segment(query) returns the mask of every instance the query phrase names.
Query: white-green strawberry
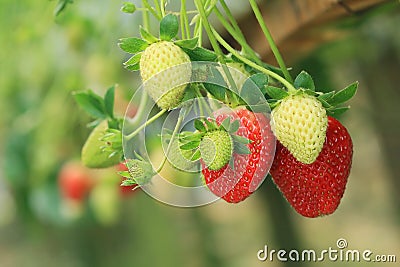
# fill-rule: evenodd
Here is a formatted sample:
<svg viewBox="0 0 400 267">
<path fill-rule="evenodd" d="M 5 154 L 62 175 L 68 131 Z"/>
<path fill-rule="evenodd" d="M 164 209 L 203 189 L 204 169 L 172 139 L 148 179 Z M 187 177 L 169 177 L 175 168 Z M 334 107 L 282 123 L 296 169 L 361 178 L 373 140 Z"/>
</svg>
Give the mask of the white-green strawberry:
<svg viewBox="0 0 400 267">
<path fill-rule="evenodd" d="M 144 51 L 140 59 L 140 73 L 144 84 L 144 88 L 161 109 L 165 109 L 169 110 L 179 106 L 184 95 L 185 89 L 191 78 L 191 66 L 189 57 L 180 47 L 169 41 L 159 41 L 148 46 Z"/>
<path fill-rule="evenodd" d="M 206 166 L 211 170 L 218 170 L 225 166 L 230 160 L 233 152 L 233 143 L 232 139 L 230 135 L 227 131 L 220 129 L 205 133 L 200 143 L 199 147 L 201 156 Z"/>
<path fill-rule="evenodd" d="M 277 138 L 291 153 L 298 161 L 309 165 L 315 161 L 322 149 L 325 140 L 328 121 L 327 114 L 325 109 L 317 98 L 307 94 L 300 89 L 297 93 L 288 95 L 288 96 L 281 100 L 272 112 L 273 123 L 272 128 Z"/>
</svg>

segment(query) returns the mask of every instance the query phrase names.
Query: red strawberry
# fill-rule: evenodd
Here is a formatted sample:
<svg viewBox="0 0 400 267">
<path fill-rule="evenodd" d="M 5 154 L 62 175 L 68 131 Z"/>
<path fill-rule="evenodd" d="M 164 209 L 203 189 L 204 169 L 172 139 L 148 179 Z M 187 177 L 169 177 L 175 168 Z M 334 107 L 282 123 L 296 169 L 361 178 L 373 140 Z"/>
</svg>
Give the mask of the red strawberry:
<svg viewBox="0 0 400 267">
<path fill-rule="evenodd" d="M 67 199 L 73 200 L 79 202 L 83 201 L 92 188 L 94 184 L 93 180 L 87 169 L 79 163 L 71 162 L 64 165 L 61 169 L 58 176 L 58 182 L 60 191 L 63 197 Z"/>
<path fill-rule="evenodd" d="M 216 123 L 221 124 L 225 118 L 230 117 L 232 122 L 234 120 L 239 120 L 240 126 L 236 134 L 249 139 L 253 142 L 247 145 L 251 153 L 249 154 L 240 154 L 233 152 L 233 170 L 229 163 L 218 170 L 209 170 L 202 160 L 202 172 L 205 182 L 211 191 L 216 195 L 231 203 L 237 203 L 244 200 L 255 191 L 265 178 L 272 163 L 273 159 L 273 152 L 275 144 L 275 138 L 270 128 L 269 119 L 264 115 L 260 113 L 254 113 L 244 108 L 240 108 L 228 113 L 216 113 Z"/>
<path fill-rule="evenodd" d="M 337 208 L 344 193 L 352 162 L 353 147 L 351 138 L 345 127 L 338 121 L 332 117 L 328 117 L 328 126 L 326 134 L 326 138 L 321 152 L 314 163 L 310 164 L 305 164 L 297 161 L 289 151 L 277 140 L 276 152 L 274 161 L 270 171 L 274 181 L 282 193 L 295 210 L 302 215 L 308 217 L 316 217 L 333 213 Z"/>
</svg>

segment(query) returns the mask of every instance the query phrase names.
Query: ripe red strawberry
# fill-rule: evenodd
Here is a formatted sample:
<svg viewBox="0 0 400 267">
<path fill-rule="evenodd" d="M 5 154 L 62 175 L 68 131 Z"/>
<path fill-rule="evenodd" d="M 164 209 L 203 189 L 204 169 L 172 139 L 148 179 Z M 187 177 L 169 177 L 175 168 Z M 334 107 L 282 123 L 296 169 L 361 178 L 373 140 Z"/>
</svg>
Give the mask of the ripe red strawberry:
<svg viewBox="0 0 400 267">
<path fill-rule="evenodd" d="M 92 188 L 94 184 L 94 182 L 87 169 L 78 163 L 71 162 L 64 165 L 60 171 L 58 177 L 58 182 L 61 194 L 64 198 L 79 202 L 83 201 Z"/>
<path fill-rule="evenodd" d="M 274 181 L 282 193 L 295 210 L 302 215 L 308 217 L 316 217 L 333 213 L 337 208 L 344 193 L 352 162 L 353 147 L 351 138 L 345 127 L 338 121 L 332 117 L 328 117 L 328 125 L 325 142 L 321 152 L 315 162 L 311 164 L 304 164 L 295 159 L 291 153 L 277 140 L 277 144 L 275 158 L 270 171 Z"/>
<path fill-rule="evenodd" d="M 254 113 L 244 108 L 240 108 L 228 113 L 216 114 L 216 122 L 220 124 L 229 116 L 232 120 L 239 120 L 240 126 L 236 134 L 243 137 L 247 138 L 253 142 L 247 144 L 251 154 L 240 154 L 233 152 L 233 169 L 229 163 L 218 170 L 209 170 L 202 160 L 202 172 L 205 182 L 210 190 L 216 195 L 231 203 L 237 203 L 244 200 L 255 191 L 265 178 L 272 163 L 273 159 L 273 151 L 275 144 L 275 138 L 270 128 L 269 119 L 264 115 L 260 113 Z"/>
</svg>

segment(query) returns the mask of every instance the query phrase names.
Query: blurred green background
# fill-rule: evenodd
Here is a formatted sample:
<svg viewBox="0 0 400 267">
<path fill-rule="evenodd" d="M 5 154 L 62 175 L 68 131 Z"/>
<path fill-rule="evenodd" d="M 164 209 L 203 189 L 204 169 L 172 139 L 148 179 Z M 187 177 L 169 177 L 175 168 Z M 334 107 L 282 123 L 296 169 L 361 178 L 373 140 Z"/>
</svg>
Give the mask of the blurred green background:
<svg viewBox="0 0 400 267">
<path fill-rule="evenodd" d="M 360 82 L 359 92 L 351 102 L 352 110 L 342 117 L 342 121 L 352 135 L 355 150 L 353 167 L 345 195 L 339 208 L 333 215 L 316 219 L 303 218 L 291 209 L 268 178 L 251 199 L 237 205 L 230 205 L 221 201 L 204 207 L 187 209 L 171 207 L 157 202 L 140 191 L 126 197 L 118 193 L 119 178 L 113 169 L 89 172 L 97 184 L 84 203 L 78 205 L 65 201 L 59 192 L 58 181 L 59 171 L 65 164 L 79 160 L 80 149 L 89 133 L 86 125 L 90 120 L 73 100 L 70 92 L 90 88 L 101 94 L 110 86 L 117 83 L 118 111 L 123 114 L 139 77 L 123 69 L 122 64 L 127 57 L 117 46 L 118 38 L 136 35 L 140 17 L 119 12 L 122 1 L 76 1 L 57 17 L 52 16 L 56 1 L 22 1 L 1 0 L 0 6 L 0 235 L 0 267 L 33 266 L 236 266 L 285 266 L 291 263 L 257 261 L 256 253 L 266 245 L 272 249 L 314 249 L 318 251 L 336 246 L 336 239 L 346 238 L 350 249 L 370 250 L 377 254 L 397 254 L 397 263 L 400 256 L 400 167 L 398 163 L 400 156 L 400 30 L 400 9 L 398 3 L 389 4 L 351 19 L 342 20 L 329 27 L 345 34 L 336 40 L 319 46 L 309 53 L 303 54 L 287 62 L 294 68 L 293 74 L 305 68 L 314 77 L 319 88 L 338 89 L 356 80 Z M 296 263 L 297 266 L 332 266 L 331 262 L 314 263 Z M 336 262 L 341 266 L 357 266 L 361 263 Z M 374 263 L 374 266 L 396 266 L 396 263 Z"/>
</svg>

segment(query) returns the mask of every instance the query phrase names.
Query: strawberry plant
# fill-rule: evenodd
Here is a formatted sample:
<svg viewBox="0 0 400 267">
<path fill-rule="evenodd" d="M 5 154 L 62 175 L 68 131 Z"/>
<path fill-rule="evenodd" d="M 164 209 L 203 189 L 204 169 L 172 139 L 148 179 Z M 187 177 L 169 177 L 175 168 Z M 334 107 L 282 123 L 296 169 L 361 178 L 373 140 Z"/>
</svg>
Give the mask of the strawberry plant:
<svg viewBox="0 0 400 267">
<path fill-rule="evenodd" d="M 136 91 L 134 98 L 140 99 L 140 104 L 134 118 L 114 116 L 114 87 L 109 88 L 103 98 L 89 90 L 75 93 L 75 98 L 79 105 L 95 119 L 89 126 L 94 127 L 82 150 L 82 162 L 89 168 L 104 168 L 125 162 L 120 172 L 124 179 L 121 186 L 132 189 L 139 187 L 155 198 L 168 203 L 177 203 L 164 199 L 160 189 L 161 173 L 167 163 L 181 172 L 194 174 L 191 186 L 183 188 L 195 199 L 205 199 L 195 204 L 183 201 L 179 206 L 192 206 L 203 205 L 219 198 L 231 203 L 241 202 L 251 195 L 270 174 L 283 195 L 299 214 L 308 217 L 314 217 L 330 214 L 335 211 L 344 193 L 351 166 L 353 146 L 349 133 L 333 116 L 338 116 L 349 108 L 343 104 L 355 95 L 359 83 L 354 83 L 341 90 L 322 93 L 314 83 L 313 78 L 304 70 L 293 79 L 265 23 L 255 0 L 248 1 L 279 67 L 264 62 L 248 43 L 225 1 L 221 0 L 210 1 L 194 0 L 195 10 L 186 11 L 186 0 L 182 0 L 180 11 L 167 10 L 166 0 L 155 1 L 153 6 L 146 0 L 142 0 L 142 8 L 127 2 L 120 8 L 123 12 L 131 14 L 142 12 L 143 24 L 136 32 L 141 36 L 121 38 L 118 44 L 129 56 L 123 65 L 129 71 L 139 71 L 142 84 Z M 234 49 L 208 21 L 211 14 L 215 16 L 226 31 L 241 47 L 241 51 Z M 156 164 L 147 153 L 156 147 L 163 147 L 163 159 Z M 158 22 L 158 36 L 152 35 L 151 18 Z M 206 36 L 211 47 L 205 48 Z M 168 195 L 180 197 L 176 192 Z"/>
</svg>

